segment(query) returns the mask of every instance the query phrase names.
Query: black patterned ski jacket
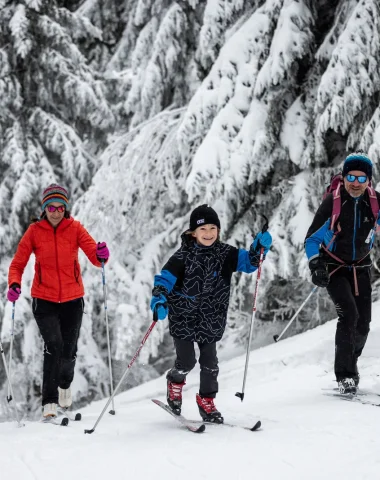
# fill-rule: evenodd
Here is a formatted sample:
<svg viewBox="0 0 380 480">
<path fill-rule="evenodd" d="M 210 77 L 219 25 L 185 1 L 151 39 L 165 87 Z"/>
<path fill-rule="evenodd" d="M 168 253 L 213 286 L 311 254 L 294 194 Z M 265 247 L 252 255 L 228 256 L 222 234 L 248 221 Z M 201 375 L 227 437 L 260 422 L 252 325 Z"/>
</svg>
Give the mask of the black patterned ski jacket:
<svg viewBox="0 0 380 480">
<path fill-rule="evenodd" d="M 232 273 L 236 271 L 251 273 L 258 269 L 249 262 L 249 252 L 218 241 L 210 247 L 204 247 L 197 245 L 189 235 L 183 233 L 181 246 L 168 261 L 163 268 L 160 274 L 155 276 L 154 285 L 163 287 L 168 291 L 169 321 L 170 334 L 174 337 L 184 340 L 201 343 L 213 343 L 219 341 L 223 336 L 226 324 L 230 293 L 230 288 Z"/>
</svg>

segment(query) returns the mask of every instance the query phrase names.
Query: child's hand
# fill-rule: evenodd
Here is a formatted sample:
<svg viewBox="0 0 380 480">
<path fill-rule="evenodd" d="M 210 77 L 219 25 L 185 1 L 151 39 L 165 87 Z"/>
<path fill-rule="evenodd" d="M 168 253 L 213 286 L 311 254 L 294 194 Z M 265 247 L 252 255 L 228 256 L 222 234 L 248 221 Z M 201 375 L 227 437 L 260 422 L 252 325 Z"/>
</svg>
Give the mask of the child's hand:
<svg viewBox="0 0 380 480">
<path fill-rule="evenodd" d="M 167 300 L 166 296 L 168 292 L 165 288 L 160 286 L 153 287 L 152 295 L 153 295 L 151 300 L 150 307 L 152 311 L 157 313 L 158 320 L 164 320 L 168 314 Z"/>
<path fill-rule="evenodd" d="M 264 260 L 266 255 L 268 252 L 272 244 L 272 238 L 269 232 L 267 230 L 265 233 L 261 232 L 256 235 L 252 244 L 249 251 L 249 255 L 250 263 L 254 266 L 258 267 L 260 260 L 260 254 L 261 248 L 264 248 L 264 252 L 263 259 Z"/>
</svg>

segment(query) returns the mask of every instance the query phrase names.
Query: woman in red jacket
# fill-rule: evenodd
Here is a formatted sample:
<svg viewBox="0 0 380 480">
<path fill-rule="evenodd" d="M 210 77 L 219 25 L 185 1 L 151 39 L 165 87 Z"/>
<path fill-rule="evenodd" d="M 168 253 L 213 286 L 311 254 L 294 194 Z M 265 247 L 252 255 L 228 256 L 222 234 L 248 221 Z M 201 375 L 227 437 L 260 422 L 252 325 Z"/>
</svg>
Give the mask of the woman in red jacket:
<svg viewBox="0 0 380 480">
<path fill-rule="evenodd" d="M 53 184 L 44 190 L 42 197 L 42 215 L 38 221 L 30 225 L 20 242 L 9 269 L 8 283 L 9 287 L 7 297 L 9 301 L 14 302 L 18 299 L 21 292 L 22 275 L 32 253 L 35 253 L 35 273 L 31 290 L 33 313 L 45 344 L 44 355 L 42 399 L 44 417 L 57 416 L 57 404 L 65 408 L 71 406 L 72 400 L 70 388 L 74 375 L 78 339 L 82 320 L 84 301 L 83 302 L 84 291 L 77 251 L 81 248 L 92 263 L 99 267 L 108 260 L 109 251 L 105 242 L 97 244 L 81 224 L 72 218 L 68 210 L 69 202 L 67 190 L 57 184 Z"/>
</svg>

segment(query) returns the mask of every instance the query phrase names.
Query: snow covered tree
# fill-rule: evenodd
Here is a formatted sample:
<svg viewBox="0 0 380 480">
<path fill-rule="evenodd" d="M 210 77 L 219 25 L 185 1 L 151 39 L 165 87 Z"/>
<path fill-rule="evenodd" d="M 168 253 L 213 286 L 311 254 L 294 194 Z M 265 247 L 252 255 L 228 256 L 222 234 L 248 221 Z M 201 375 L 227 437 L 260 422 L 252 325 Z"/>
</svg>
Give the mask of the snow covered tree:
<svg viewBox="0 0 380 480">
<path fill-rule="evenodd" d="M 104 44 L 92 49 L 90 55 L 96 57 L 99 68 L 105 72 L 108 97 L 113 104 L 122 128 L 128 125 L 134 126 L 156 114 L 169 105 L 181 106 L 188 101 L 198 81 L 199 70 L 194 57 L 200 28 L 200 17 L 204 7 L 201 2 L 188 1 L 150 0 L 128 0 L 122 3 L 109 0 L 102 6 L 95 0 L 86 0 L 79 10 L 101 29 L 107 28 L 104 34 Z M 112 38 L 108 38 L 112 31 Z"/>
<path fill-rule="evenodd" d="M 166 79 L 172 78 L 169 70 L 163 79 L 159 54 L 152 66 L 152 52 L 163 52 L 156 43 L 160 31 L 169 31 L 174 35 L 169 42 L 174 42 L 179 32 L 172 26 L 175 18 L 182 29 L 190 19 L 180 11 L 184 2 L 173 2 L 162 16 L 152 18 L 151 13 L 158 2 L 142 1 L 135 4 L 134 25 L 141 27 L 133 49 L 118 48 L 109 66 L 127 67 L 128 93 L 125 108 L 135 126 L 130 133 L 116 137 L 103 156 L 106 166 L 94 179 L 94 192 L 89 192 L 78 204 L 79 211 L 94 223 L 100 215 L 108 218 L 107 212 L 97 210 L 94 200 L 114 183 L 123 195 L 109 203 L 125 212 L 120 233 L 111 220 L 105 225 L 123 259 L 127 306 L 117 317 L 116 324 L 125 324 L 115 335 L 115 339 L 137 338 L 134 321 L 136 314 L 147 323 L 149 293 L 153 275 L 178 245 L 179 234 L 185 228 L 189 212 L 195 206 L 206 201 L 215 206 L 221 216 L 223 238 L 237 246 L 248 247 L 253 234 L 262 227 L 261 213 L 270 214 L 270 229 L 274 237 L 274 246 L 265 264 L 258 316 L 260 328 L 264 325 L 267 332 L 288 320 L 311 289 L 302 279 L 308 278 L 308 268 L 303 249 L 303 240 L 331 172 L 344 158 L 345 153 L 365 141 L 368 149 L 375 148 L 373 138 L 377 127 L 376 88 L 378 62 L 367 62 L 374 69 L 356 105 L 364 99 L 363 109 L 353 112 L 351 103 L 360 79 L 348 80 L 356 70 L 342 64 L 337 75 L 338 58 L 355 57 L 354 62 L 362 62 L 353 52 L 362 51 L 364 57 L 376 58 L 377 14 L 374 2 L 269 0 L 258 2 L 209 0 L 203 9 L 197 1 L 188 3 L 198 17 L 202 14 L 201 27 L 197 32 L 197 50 L 191 49 L 188 64 L 195 64 L 195 70 L 186 69 L 185 83 L 197 87 L 182 117 L 167 123 L 171 112 L 156 113 L 167 106 L 176 107 L 175 96 L 169 97 L 170 103 L 162 102 Z M 229 330 L 225 340 L 244 341 L 246 337 L 254 278 L 246 275 L 236 275 L 233 281 Z M 331 318 L 333 310 L 325 296 L 317 295 L 306 308 L 293 329 L 298 331 Z M 339 104 L 339 88 L 329 88 L 333 74 L 343 86 L 348 81 L 346 104 L 340 111 L 346 120 L 331 116 Z M 123 179 L 116 172 L 129 171 L 128 179 Z M 260 334 L 260 342 L 268 342 L 268 334 Z M 105 172 L 114 172 L 104 185 Z M 342 132 L 345 121 L 351 122 L 351 127 Z M 349 32 L 356 27 L 359 33 L 356 37 Z M 152 72 L 154 83 L 147 77 L 147 72 Z M 159 347 L 160 343 L 154 343 L 153 354 Z M 192 82 L 196 71 L 197 84 Z"/>
</svg>

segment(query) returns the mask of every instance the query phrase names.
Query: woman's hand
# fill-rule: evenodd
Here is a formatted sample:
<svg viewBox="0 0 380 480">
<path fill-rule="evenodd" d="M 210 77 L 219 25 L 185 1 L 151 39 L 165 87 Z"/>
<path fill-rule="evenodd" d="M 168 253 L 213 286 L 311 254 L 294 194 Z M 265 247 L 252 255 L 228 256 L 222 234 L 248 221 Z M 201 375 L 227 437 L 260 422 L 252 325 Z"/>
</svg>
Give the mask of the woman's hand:
<svg viewBox="0 0 380 480">
<path fill-rule="evenodd" d="M 110 254 L 106 242 L 98 242 L 96 249 L 96 255 L 98 259 L 100 262 L 104 262 L 108 260 Z"/>
<path fill-rule="evenodd" d="M 20 285 L 15 283 L 16 284 L 12 284 L 9 289 L 7 294 L 7 298 L 10 302 L 14 303 L 13 302 L 17 301 L 21 293 L 21 290 Z"/>
</svg>

